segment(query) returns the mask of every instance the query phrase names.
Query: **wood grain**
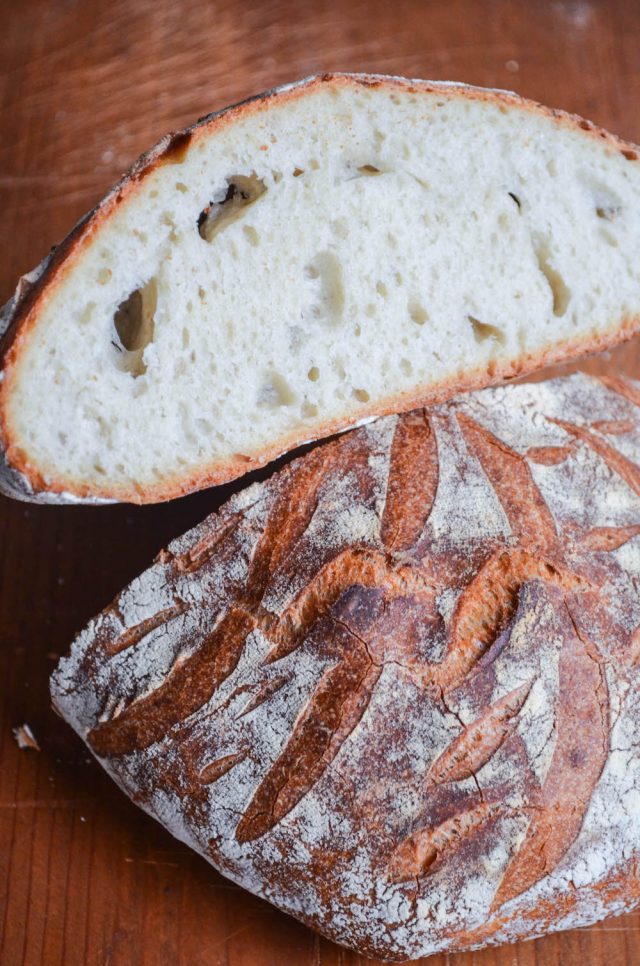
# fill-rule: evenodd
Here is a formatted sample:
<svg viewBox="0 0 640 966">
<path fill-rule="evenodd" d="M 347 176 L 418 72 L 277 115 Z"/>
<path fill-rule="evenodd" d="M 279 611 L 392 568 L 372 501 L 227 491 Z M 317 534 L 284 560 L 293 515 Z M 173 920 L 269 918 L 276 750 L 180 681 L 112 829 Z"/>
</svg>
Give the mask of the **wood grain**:
<svg viewBox="0 0 640 966">
<path fill-rule="evenodd" d="M 105 5 L 96 0 L 0 0 L 3 29 L 0 33 L 0 298 L 8 297 L 19 274 L 31 268 L 140 152 L 165 132 L 250 93 L 323 69 L 375 70 L 513 88 L 535 99 L 585 115 L 630 139 L 640 142 L 640 7 L 631 0 L 556 0 L 538 5 L 527 0 L 309 0 L 305 5 L 293 0 L 115 0 Z M 161 507 L 91 509 L 28 507 L 0 498 L 0 653 L 4 661 L 0 685 L 0 961 L 4 964 L 123 964 L 205 966 L 353 966 L 366 960 L 336 947 L 223 879 L 125 799 L 49 707 L 47 680 L 55 660 L 81 625 L 115 595 L 169 539 L 217 507 L 241 482 Z M 431 966 L 565 966 L 634 964 L 640 960 L 640 913 L 517 946 L 430 959 Z M 584 364 L 592 371 L 640 375 L 640 345 L 636 342 Z M 43 751 L 19 750 L 11 729 L 29 722 Z"/>
</svg>

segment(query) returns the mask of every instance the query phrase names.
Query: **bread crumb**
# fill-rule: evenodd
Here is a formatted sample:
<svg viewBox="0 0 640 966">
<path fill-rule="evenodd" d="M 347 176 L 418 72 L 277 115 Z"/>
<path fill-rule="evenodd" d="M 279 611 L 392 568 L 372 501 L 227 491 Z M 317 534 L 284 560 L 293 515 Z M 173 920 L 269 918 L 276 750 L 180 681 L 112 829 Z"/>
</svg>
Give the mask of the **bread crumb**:
<svg viewBox="0 0 640 966">
<path fill-rule="evenodd" d="M 29 725 L 27 723 L 13 729 L 14 738 L 20 749 L 25 750 L 29 749 L 37 751 L 41 751 L 41 748 L 32 731 Z"/>
</svg>

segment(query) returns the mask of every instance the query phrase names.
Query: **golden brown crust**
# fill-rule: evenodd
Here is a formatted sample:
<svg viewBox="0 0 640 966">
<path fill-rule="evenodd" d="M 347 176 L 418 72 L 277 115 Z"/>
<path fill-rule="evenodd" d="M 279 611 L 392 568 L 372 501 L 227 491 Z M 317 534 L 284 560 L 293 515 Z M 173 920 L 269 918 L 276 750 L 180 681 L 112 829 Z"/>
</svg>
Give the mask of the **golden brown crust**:
<svg viewBox="0 0 640 966">
<path fill-rule="evenodd" d="M 137 161 L 95 208 L 85 216 L 52 252 L 43 274 L 14 303 L 4 333 L 0 324 L 0 361 L 3 378 L 0 382 L 0 444 L 6 468 L 0 464 L 0 475 L 12 473 L 11 485 L 29 499 L 37 500 L 37 493 L 70 494 L 75 501 L 114 500 L 143 504 L 168 500 L 237 478 L 309 440 L 302 428 L 257 453 L 233 457 L 185 477 L 137 487 L 110 487 L 107 495 L 96 486 L 61 476 L 45 480 L 41 471 L 30 463 L 8 425 L 6 400 L 10 393 L 13 373 L 23 340 L 37 321 L 39 311 L 63 279 L 72 270 L 78 254 L 117 206 L 127 199 L 159 165 L 178 162 L 194 141 L 247 115 L 266 110 L 274 98 L 280 103 L 305 97 L 326 84 L 352 86 L 398 88 L 411 93 L 436 93 L 446 96 L 458 96 L 525 109 L 553 119 L 558 124 L 580 130 L 606 144 L 633 162 L 639 159 L 638 148 L 582 118 L 560 110 L 548 108 L 511 92 L 382 75 L 328 73 L 259 94 L 199 120 L 187 129 L 167 135 Z M 359 410 L 359 420 L 437 403 L 454 395 L 527 374 L 543 366 L 555 364 L 617 345 L 640 331 L 640 318 L 631 318 L 594 337 L 573 339 L 547 352 L 523 357 L 510 363 L 472 371 L 423 392 L 395 396 Z M 313 439 L 319 439 L 348 428 L 343 418 L 328 421 L 314 431 Z"/>
</svg>

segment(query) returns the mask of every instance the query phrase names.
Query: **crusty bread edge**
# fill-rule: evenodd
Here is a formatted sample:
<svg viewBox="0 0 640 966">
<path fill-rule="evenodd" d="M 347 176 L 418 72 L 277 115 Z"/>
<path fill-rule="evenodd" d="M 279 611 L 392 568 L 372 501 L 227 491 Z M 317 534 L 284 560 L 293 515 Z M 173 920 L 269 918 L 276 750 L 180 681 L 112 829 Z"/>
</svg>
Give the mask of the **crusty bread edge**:
<svg viewBox="0 0 640 966">
<path fill-rule="evenodd" d="M 73 266 L 78 253 L 120 203 L 138 189 L 144 178 L 163 163 L 176 163 L 194 139 L 252 113 L 267 109 L 272 98 L 290 100 L 312 93 L 326 83 L 350 86 L 399 88 L 408 93 L 431 93 L 454 94 L 472 99 L 495 102 L 541 114 L 606 142 L 611 149 L 620 151 L 629 161 L 638 161 L 640 148 L 579 117 L 558 109 L 552 109 L 508 91 L 480 88 L 463 84 L 371 74 L 329 73 L 311 76 L 294 83 L 274 88 L 207 116 L 182 131 L 169 134 L 139 158 L 107 194 L 48 255 L 33 272 L 21 278 L 14 294 L 0 314 L 0 492 L 18 499 L 43 503 L 98 503 L 127 502 L 143 504 L 166 501 L 206 487 L 227 482 L 261 466 L 298 445 L 345 430 L 375 417 L 437 403 L 461 392 L 481 388 L 586 354 L 610 348 L 640 332 L 640 318 L 629 318 L 596 336 L 571 339 L 547 352 L 523 356 L 508 363 L 467 371 L 456 379 L 449 379 L 427 390 L 396 395 L 361 408 L 355 421 L 345 425 L 345 419 L 326 420 L 309 436 L 301 429 L 281 437 L 276 443 L 253 454 L 241 454 L 193 472 L 190 477 L 170 478 L 156 485 L 111 487 L 107 496 L 98 487 L 59 477 L 48 480 L 31 463 L 12 434 L 6 414 L 6 401 L 11 388 L 12 376 L 26 335 L 37 322 L 39 310 Z"/>
</svg>

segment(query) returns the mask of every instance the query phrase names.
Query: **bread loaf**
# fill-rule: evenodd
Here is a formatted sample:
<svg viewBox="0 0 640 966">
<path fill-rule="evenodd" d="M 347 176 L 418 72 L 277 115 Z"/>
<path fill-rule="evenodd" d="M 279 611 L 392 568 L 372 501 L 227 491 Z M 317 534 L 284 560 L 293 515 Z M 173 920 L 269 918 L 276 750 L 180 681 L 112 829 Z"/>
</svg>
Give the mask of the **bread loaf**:
<svg viewBox="0 0 640 966">
<path fill-rule="evenodd" d="M 42 266 L 22 283 L 0 326 L 7 328 L 0 350 L 0 487 L 26 499 L 156 501 L 233 478 L 306 440 L 321 437 L 376 415 L 412 408 L 622 340 L 640 325 L 640 168 L 636 148 L 577 118 L 539 107 L 512 94 L 447 84 L 363 75 L 332 75 L 308 79 L 224 111 L 162 141 L 139 161 Z"/>
<path fill-rule="evenodd" d="M 221 511 L 176 541 L 79 636 L 51 679 L 54 705 L 133 800 L 229 877 L 335 940 L 364 954 L 395 960 L 525 938 L 582 924 L 632 908 L 640 895 L 637 864 L 640 841 L 640 669 L 640 383 L 578 375 L 545 383 L 488 389 L 440 407 L 382 419 L 316 449 L 230 500 Z"/>
</svg>

